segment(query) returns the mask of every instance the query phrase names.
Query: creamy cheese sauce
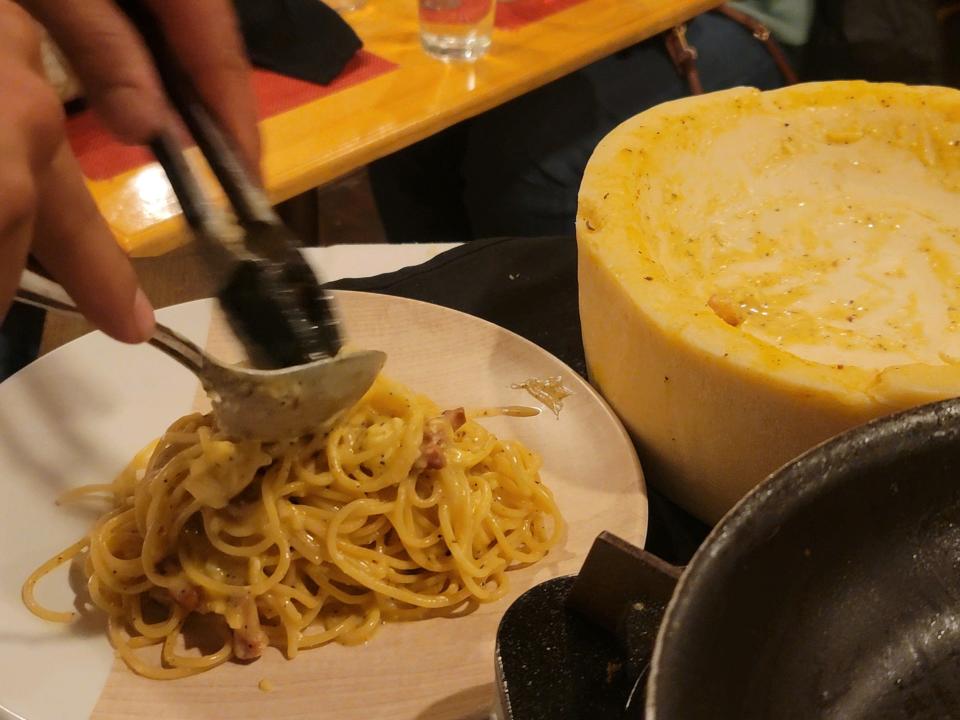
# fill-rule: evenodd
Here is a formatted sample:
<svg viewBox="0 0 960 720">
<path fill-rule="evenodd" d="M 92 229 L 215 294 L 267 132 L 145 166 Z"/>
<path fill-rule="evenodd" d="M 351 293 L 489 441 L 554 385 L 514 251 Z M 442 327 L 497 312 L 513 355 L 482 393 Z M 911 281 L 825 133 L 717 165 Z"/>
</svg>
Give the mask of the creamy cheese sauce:
<svg viewBox="0 0 960 720">
<path fill-rule="evenodd" d="M 564 385 L 562 375 L 543 378 L 531 378 L 522 382 L 512 384 L 510 388 L 524 390 L 551 410 L 558 419 L 565 399 L 574 393 Z"/>
<path fill-rule="evenodd" d="M 960 361 L 960 179 L 947 165 L 956 166 L 960 149 L 947 128 L 924 129 L 931 121 L 920 110 L 868 117 L 869 125 L 859 125 L 834 107 L 743 117 L 730 130 L 718 133 L 696 154 L 675 158 L 665 188 L 666 228 L 656 234 L 654 254 L 670 282 L 686 297 L 698 299 L 739 331 L 805 359 L 828 365 L 876 368 L 907 363 L 941 364 Z"/>
</svg>

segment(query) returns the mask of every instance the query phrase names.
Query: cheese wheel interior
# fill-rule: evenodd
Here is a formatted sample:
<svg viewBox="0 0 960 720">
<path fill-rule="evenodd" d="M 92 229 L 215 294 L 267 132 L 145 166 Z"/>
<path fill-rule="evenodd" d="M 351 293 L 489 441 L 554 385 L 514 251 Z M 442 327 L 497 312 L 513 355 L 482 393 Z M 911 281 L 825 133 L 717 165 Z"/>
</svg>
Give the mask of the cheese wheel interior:
<svg viewBox="0 0 960 720">
<path fill-rule="evenodd" d="M 918 403 L 960 394 L 960 91 L 857 82 L 802 84 L 768 93 L 743 88 L 667 103 L 626 121 L 601 142 L 590 161 L 581 188 L 577 227 L 585 346 L 592 377 L 658 462 L 669 467 L 676 494 L 712 520 L 766 473 L 813 443 L 862 420 Z M 715 429 L 749 432 L 726 457 L 697 458 L 711 422 Z M 790 434 L 803 422 L 802 444 L 773 437 L 769 426 Z M 683 373 L 704 373 L 721 386 L 704 388 Z M 670 397 L 650 384 L 670 375 L 675 369 Z M 755 463 L 744 457 L 756 443 L 772 444 Z M 708 485 L 709 512 L 693 497 Z M 795 418 L 769 415 L 778 404 Z M 766 411 L 755 406 L 759 397 L 771 398 Z M 737 400 L 736 393 L 754 393 L 755 397 Z M 619 312 L 619 328 L 608 316 Z"/>
</svg>

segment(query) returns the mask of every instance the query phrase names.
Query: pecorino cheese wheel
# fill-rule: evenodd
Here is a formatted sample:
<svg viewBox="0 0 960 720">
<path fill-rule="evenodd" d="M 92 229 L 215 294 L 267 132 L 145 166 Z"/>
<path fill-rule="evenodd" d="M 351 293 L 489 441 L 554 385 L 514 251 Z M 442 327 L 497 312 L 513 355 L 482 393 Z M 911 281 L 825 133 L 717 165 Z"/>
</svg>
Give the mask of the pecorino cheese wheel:
<svg viewBox="0 0 960 720">
<path fill-rule="evenodd" d="M 588 164 L 580 190 L 577 229 L 583 339 L 591 378 L 639 441 L 646 471 L 672 498 L 704 520 L 715 521 L 768 473 L 822 440 L 872 418 L 929 401 L 960 395 L 960 92 L 951 89 L 856 82 L 803 84 L 771 92 L 742 88 L 665 103 L 622 123 L 599 144 Z"/>
</svg>

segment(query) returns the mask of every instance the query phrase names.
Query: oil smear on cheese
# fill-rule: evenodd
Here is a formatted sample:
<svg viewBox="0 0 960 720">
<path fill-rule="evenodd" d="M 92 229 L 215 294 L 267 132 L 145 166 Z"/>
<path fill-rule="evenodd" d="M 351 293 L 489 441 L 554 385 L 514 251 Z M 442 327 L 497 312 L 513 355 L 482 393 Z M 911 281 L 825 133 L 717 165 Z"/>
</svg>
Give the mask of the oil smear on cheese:
<svg viewBox="0 0 960 720">
<path fill-rule="evenodd" d="M 960 170 L 960 127 L 934 123 L 923 107 L 890 109 L 878 103 L 874 112 L 851 114 L 841 106 L 755 109 L 728 123 L 723 118 L 690 119 L 696 151 L 676 153 L 659 165 L 665 181 L 654 198 L 639 196 L 638 203 L 658 202 L 657 228 L 646 237 L 667 279 L 683 297 L 710 306 L 722 320 L 759 340 L 810 361 L 828 365 L 880 368 L 909 363 L 940 364 L 960 362 Z"/>
</svg>

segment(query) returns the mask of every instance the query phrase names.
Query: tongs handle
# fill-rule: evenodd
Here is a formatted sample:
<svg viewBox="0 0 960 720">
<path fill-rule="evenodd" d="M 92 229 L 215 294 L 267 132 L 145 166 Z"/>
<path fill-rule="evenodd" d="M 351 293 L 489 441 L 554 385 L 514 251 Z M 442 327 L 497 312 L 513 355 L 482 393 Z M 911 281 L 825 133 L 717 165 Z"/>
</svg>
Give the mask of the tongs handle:
<svg viewBox="0 0 960 720">
<path fill-rule="evenodd" d="M 224 190 L 238 222 L 245 232 L 242 238 L 231 237 L 220 214 L 209 202 L 184 157 L 181 143 L 170 130 L 151 141 L 151 148 L 169 178 L 188 222 L 201 240 L 209 266 L 222 276 L 223 286 L 217 295 L 235 332 L 244 343 L 252 361 L 262 367 L 287 367 L 338 354 L 342 344 L 334 303 L 300 253 L 300 243 L 276 215 L 265 193 L 253 180 L 229 140 L 208 109 L 171 50 L 153 13 L 141 0 L 120 0 L 120 5 L 143 36 L 154 60 L 167 94 Z"/>
<path fill-rule="evenodd" d="M 245 227 L 254 223 L 281 223 L 262 189 L 251 180 L 249 173 L 240 160 L 234 148 L 210 113 L 190 78 L 182 69 L 165 38 L 159 23 L 149 8 L 140 0 L 121 0 L 120 5 L 139 31 L 151 53 L 166 93 L 193 137 L 225 192 L 239 223 Z M 151 148 L 169 175 L 168 161 L 160 156 L 180 155 L 177 141 L 172 134 L 163 134 L 151 142 Z M 172 168 L 175 173 L 190 169 L 184 164 L 178 168 L 173 161 Z"/>
</svg>

